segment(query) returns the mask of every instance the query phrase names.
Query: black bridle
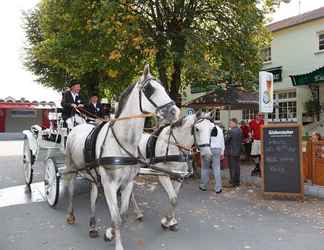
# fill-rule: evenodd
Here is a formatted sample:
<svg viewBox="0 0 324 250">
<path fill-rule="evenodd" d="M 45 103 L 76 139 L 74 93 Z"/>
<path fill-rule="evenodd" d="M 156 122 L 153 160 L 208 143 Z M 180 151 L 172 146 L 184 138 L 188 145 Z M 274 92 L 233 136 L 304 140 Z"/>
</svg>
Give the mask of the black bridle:
<svg viewBox="0 0 324 250">
<path fill-rule="evenodd" d="M 143 110 L 142 103 L 142 95 L 144 95 L 149 102 L 156 108 L 156 113 L 157 113 L 164 108 L 175 105 L 175 101 L 171 101 L 165 104 L 160 106 L 155 103 L 151 98 L 152 95 L 154 94 L 155 90 L 151 83 L 151 80 L 155 80 L 152 78 L 146 78 L 141 84 L 142 86 L 140 87 L 139 94 L 139 104 L 141 113 L 145 114 L 150 112 Z"/>
<path fill-rule="evenodd" d="M 99 158 L 92 162 L 85 164 L 87 165 L 83 168 L 66 172 L 65 174 L 76 174 L 82 171 L 86 171 L 91 177 L 93 182 L 97 183 L 95 176 L 92 175 L 90 171 L 94 170 L 98 176 L 96 168 L 102 165 L 136 165 L 139 163 L 143 164 L 156 170 L 167 174 L 176 179 L 181 179 L 182 177 L 180 174 L 174 173 L 157 167 L 151 166 L 143 159 L 137 157 L 131 152 L 121 143 L 116 134 L 114 128 L 115 120 L 109 124 L 103 141 L 100 148 Z M 151 98 L 155 91 L 155 88 L 152 86 L 151 81 L 154 78 L 148 78 L 143 81 L 142 85 L 139 90 L 139 105 L 140 110 L 143 114 L 150 113 L 143 110 L 142 103 L 142 93 L 146 98 L 156 109 L 157 114 L 160 110 L 170 106 L 175 105 L 174 100 L 160 106 L 155 103 Z M 114 156 L 102 157 L 104 149 L 108 136 L 109 130 L 111 131 L 112 135 L 119 146 L 128 156 L 124 157 Z M 108 166 L 105 166 L 106 170 L 107 169 L 113 170 L 117 168 L 112 168 Z"/>
</svg>

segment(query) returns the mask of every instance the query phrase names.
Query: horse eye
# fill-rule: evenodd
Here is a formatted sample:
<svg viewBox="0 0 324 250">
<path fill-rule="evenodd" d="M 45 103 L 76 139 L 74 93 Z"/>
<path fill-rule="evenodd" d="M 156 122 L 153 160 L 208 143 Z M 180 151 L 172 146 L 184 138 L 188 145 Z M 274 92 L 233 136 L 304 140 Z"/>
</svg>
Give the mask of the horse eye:
<svg viewBox="0 0 324 250">
<path fill-rule="evenodd" d="M 199 132 L 199 130 L 200 129 L 196 128 L 196 132 Z"/>
</svg>

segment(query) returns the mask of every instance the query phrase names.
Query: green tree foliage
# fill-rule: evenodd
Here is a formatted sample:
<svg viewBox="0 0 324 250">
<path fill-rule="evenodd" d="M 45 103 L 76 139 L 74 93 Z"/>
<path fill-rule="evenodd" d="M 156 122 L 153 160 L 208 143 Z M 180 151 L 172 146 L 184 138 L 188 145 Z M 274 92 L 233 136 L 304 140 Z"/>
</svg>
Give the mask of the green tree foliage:
<svg viewBox="0 0 324 250">
<path fill-rule="evenodd" d="M 118 93 L 133 80 L 134 74 L 138 72 L 143 58 L 143 53 L 137 41 L 142 39 L 139 34 L 137 24 L 132 17 L 124 15 L 120 5 L 115 1 L 86 0 L 75 0 L 71 1 L 63 0 L 43 0 L 35 9 L 25 15 L 25 28 L 29 45 L 26 49 L 27 54 L 25 64 L 37 77 L 42 84 L 53 87 L 60 90 L 66 86 L 71 79 L 77 79 L 82 83 L 84 92 L 87 94 L 108 88 L 113 92 Z"/>
<path fill-rule="evenodd" d="M 180 93 L 189 84 L 197 82 L 202 84 L 235 83 L 246 88 L 253 87 L 253 82 L 261 66 L 260 50 L 268 43 L 270 37 L 264 25 L 266 15 L 281 1 L 277 0 L 166 0 L 116 0 L 112 1 L 102 0 L 42 0 L 38 7 L 26 15 L 26 33 L 30 45 L 27 49 L 26 64 L 28 68 L 38 76 L 38 80 L 43 84 L 60 89 L 72 78 L 76 78 L 86 84 L 88 92 L 98 89 L 109 88 L 109 93 L 117 93 L 133 80 L 142 68 L 145 62 L 153 63 L 162 82 L 170 93 L 171 97 L 181 103 Z"/>
<path fill-rule="evenodd" d="M 130 0 L 125 2 L 132 14 L 138 16 L 144 37 L 153 45 L 156 50 L 155 59 L 160 77 L 169 89 L 172 97 L 178 100 L 180 96 L 180 90 L 188 84 L 195 82 L 206 84 L 223 82 L 239 84 L 246 88 L 250 87 L 261 66 L 260 50 L 269 42 L 270 37 L 264 25 L 265 17 L 280 1 L 230 0 L 207 0 L 203 1 L 189 0 L 158 0 L 152 1 Z"/>
</svg>

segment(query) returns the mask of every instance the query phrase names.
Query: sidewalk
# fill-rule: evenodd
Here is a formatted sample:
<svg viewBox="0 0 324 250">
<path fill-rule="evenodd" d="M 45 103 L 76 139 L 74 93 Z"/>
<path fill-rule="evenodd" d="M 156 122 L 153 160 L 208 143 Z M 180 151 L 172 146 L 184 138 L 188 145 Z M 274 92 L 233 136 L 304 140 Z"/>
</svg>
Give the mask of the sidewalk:
<svg viewBox="0 0 324 250">
<path fill-rule="evenodd" d="M 245 162 L 241 162 L 241 182 L 247 184 L 251 185 L 255 185 L 260 188 L 262 187 L 262 178 L 254 176 L 251 176 L 251 172 L 255 166 L 251 163 Z M 304 184 L 304 194 L 308 196 L 311 196 L 324 199 L 324 186 L 312 185 L 312 184 L 308 182 Z M 229 180 L 229 171 L 229 169 L 222 170 L 222 175 L 225 179 Z"/>
</svg>

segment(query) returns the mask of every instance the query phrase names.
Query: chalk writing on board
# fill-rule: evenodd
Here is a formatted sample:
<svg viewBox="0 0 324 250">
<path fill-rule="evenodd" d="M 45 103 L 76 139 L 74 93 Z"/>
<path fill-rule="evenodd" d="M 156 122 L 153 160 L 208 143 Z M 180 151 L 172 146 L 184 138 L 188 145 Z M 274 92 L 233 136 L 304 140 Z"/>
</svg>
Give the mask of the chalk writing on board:
<svg viewBox="0 0 324 250">
<path fill-rule="evenodd" d="M 302 192 L 302 187 L 300 153 L 300 131 L 298 126 L 294 125 L 289 126 L 285 125 L 268 125 L 263 128 L 262 146 L 263 158 L 263 168 L 264 190 L 265 193 L 273 193 L 298 194 Z"/>
</svg>

